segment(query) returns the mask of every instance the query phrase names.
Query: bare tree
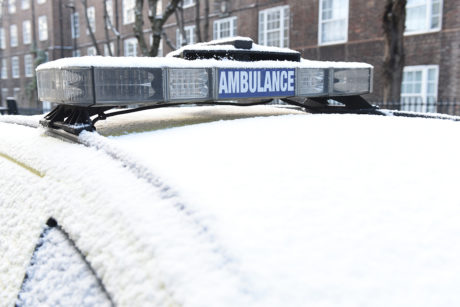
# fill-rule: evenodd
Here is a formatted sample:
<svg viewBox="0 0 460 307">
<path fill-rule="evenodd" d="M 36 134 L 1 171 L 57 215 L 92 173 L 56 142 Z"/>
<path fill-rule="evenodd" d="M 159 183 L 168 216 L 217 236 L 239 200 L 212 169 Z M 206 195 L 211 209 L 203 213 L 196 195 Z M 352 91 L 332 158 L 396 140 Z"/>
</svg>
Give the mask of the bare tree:
<svg viewBox="0 0 460 307">
<path fill-rule="evenodd" d="M 188 41 L 185 30 L 184 18 L 183 7 L 183 0 L 179 0 L 179 4 L 175 12 L 176 22 L 179 32 L 180 35 L 182 39 L 182 45 L 187 45 L 188 43 Z M 177 46 L 175 47 L 179 48 L 182 46 Z"/>
<path fill-rule="evenodd" d="M 148 55 L 148 49 L 147 45 L 145 41 L 145 38 L 143 30 L 144 26 L 143 15 L 144 0 L 136 0 L 135 7 L 135 22 L 133 28 L 136 39 L 137 38 L 141 52 L 144 56 Z"/>
<path fill-rule="evenodd" d="M 403 45 L 405 27 L 406 5 L 406 0 L 386 0 L 383 18 L 384 48 L 383 79 L 384 83 L 384 103 L 392 101 L 398 101 L 400 97 L 402 79 L 404 63 L 404 43 Z"/>
<path fill-rule="evenodd" d="M 149 56 L 154 57 L 158 55 L 159 46 L 162 36 L 167 37 L 163 31 L 163 27 L 168 18 L 176 11 L 181 0 L 170 0 L 162 15 L 157 10 L 157 5 L 159 0 L 148 0 L 149 12 L 148 17 L 152 34 L 152 43 L 149 48 L 145 41 L 143 29 L 144 24 L 143 19 L 143 0 L 136 0 L 135 18 L 134 33 L 137 39 L 143 56 Z M 168 40 L 166 40 L 168 45 L 172 43 Z"/>
<path fill-rule="evenodd" d="M 204 36 L 204 40 L 205 42 L 209 41 L 209 15 L 210 11 L 209 0 L 204 0 L 205 7 L 204 10 L 204 30 L 203 28 Z"/>
<path fill-rule="evenodd" d="M 200 1 L 198 0 L 199 1 L 195 1 L 195 30 L 197 39 L 195 40 L 198 42 L 202 42 L 201 30 L 200 21 Z"/>
<path fill-rule="evenodd" d="M 108 13 L 107 4 L 106 0 L 103 0 L 104 18 L 104 26 L 106 41 L 107 48 L 109 55 L 109 56 L 113 56 L 113 53 L 110 44 L 110 38 L 109 31 L 112 27 L 112 22 L 111 24 L 110 16 Z"/>
<path fill-rule="evenodd" d="M 92 43 L 96 50 L 96 54 L 99 55 L 101 55 L 101 53 L 95 37 L 94 32 L 91 26 L 88 14 L 88 9 L 87 0 L 81 0 L 81 2 L 84 8 L 84 13 L 87 27 Z"/>
</svg>

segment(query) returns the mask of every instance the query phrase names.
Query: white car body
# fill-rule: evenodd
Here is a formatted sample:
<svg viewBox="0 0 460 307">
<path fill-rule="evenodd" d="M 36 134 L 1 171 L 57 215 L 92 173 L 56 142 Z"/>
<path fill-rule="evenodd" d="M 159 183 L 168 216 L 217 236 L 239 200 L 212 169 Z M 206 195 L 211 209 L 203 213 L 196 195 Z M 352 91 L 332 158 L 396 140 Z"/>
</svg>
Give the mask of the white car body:
<svg viewBox="0 0 460 307">
<path fill-rule="evenodd" d="M 297 110 L 266 106 L 248 108 L 214 107 L 170 108 L 111 118 L 97 125 L 98 132 L 82 132 L 77 144 L 49 136 L 44 128 L 37 128 L 39 118 L 0 116 L 0 306 L 12 306 L 16 303 L 36 246 L 49 218 L 55 219 L 91 266 L 115 306 L 452 306 L 460 304 L 460 249 L 456 243 L 460 229 L 460 202 L 458 195 L 460 145 L 457 141 L 460 125 L 452 121 L 357 115 L 310 115 Z M 29 300 L 33 305 L 60 302 L 44 294 Z M 45 274 L 39 281 L 46 290 L 48 280 Z"/>
</svg>

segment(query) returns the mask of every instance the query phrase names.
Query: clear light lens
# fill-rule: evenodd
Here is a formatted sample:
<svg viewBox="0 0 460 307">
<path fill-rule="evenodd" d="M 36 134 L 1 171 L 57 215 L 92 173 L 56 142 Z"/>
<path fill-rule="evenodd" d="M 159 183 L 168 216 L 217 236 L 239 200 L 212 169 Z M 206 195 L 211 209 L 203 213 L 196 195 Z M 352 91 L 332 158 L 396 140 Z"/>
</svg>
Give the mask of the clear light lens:
<svg viewBox="0 0 460 307">
<path fill-rule="evenodd" d="M 309 96 L 326 95 L 328 92 L 328 69 L 316 68 L 299 68 L 297 95 L 300 96 Z"/>
<path fill-rule="evenodd" d="M 46 70 L 41 70 L 37 72 L 37 77 L 38 95 L 40 100 L 61 103 L 63 102 L 71 104 L 89 105 L 93 103 L 93 95 L 90 69 L 48 69 Z"/>
<path fill-rule="evenodd" d="M 202 99 L 206 99 L 210 97 L 209 82 L 209 75 L 210 71 L 206 69 L 202 68 L 175 68 L 173 69 L 169 69 L 169 82 L 168 86 L 169 90 L 169 96 L 170 100 Z"/>
<path fill-rule="evenodd" d="M 100 104 L 110 104 L 123 102 L 128 104 L 131 103 L 136 103 L 159 101 L 163 100 L 163 89 L 162 69 L 136 68 L 95 68 L 95 75 L 96 101 Z"/>
<path fill-rule="evenodd" d="M 371 89 L 371 68 L 344 68 L 342 69 L 334 69 L 333 90 L 333 94 L 339 94 L 337 95 L 348 94 L 359 94 L 370 93 Z"/>
</svg>

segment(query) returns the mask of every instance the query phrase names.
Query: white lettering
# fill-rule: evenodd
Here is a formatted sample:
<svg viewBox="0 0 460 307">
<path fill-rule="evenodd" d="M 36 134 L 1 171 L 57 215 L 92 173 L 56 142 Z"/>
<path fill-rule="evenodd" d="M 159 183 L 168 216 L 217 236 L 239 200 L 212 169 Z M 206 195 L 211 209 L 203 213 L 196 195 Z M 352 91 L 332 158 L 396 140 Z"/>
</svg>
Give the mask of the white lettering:
<svg viewBox="0 0 460 307">
<path fill-rule="evenodd" d="M 287 77 L 287 73 L 286 71 L 282 71 L 281 74 L 281 91 L 286 91 L 287 87 L 288 87 L 287 80 L 286 81 Z"/>
<path fill-rule="evenodd" d="M 241 93 L 247 93 L 248 91 L 249 84 L 248 83 L 248 72 L 244 71 L 241 71 L 240 75 L 241 81 L 241 85 L 240 87 Z"/>
<path fill-rule="evenodd" d="M 280 92 L 280 71 L 272 71 L 272 91 Z"/>
<path fill-rule="evenodd" d="M 265 71 L 265 78 L 264 91 L 267 92 L 271 92 L 272 90 L 271 78 L 270 78 L 271 76 L 269 71 Z"/>
<path fill-rule="evenodd" d="M 233 71 L 235 72 L 229 71 L 228 80 L 229 93 L 239 93 L 239 71 Z"/>
<path fill-rule="evenodd" d="M 264 89 L 264 88 L 262 84 L 261 71 L 257 71 L 257 92 L 261 93 L 266 91 Z"/>
<path fill-rule="evenodd" d="M 257 88 L 257 77 L 256 79 L 257 72 L 255 71 L 251 71 L 253 72 L 249 72 L 249 89 L 251 93 L 255 93 Z"/>
<path fill-rule="evenodd" d="M 227 84 L 226 75 L 224 71 L 221 71 L 220 73 L 219 90 L 219 94 L 226 93 L 228 93 L 227 88 Z"/>
<path fill-rule="evenodd" d="M 288 91 L 294 91 L 294 71 L 290 70 L 292 71 L 288 71 Z"/>
</svg>

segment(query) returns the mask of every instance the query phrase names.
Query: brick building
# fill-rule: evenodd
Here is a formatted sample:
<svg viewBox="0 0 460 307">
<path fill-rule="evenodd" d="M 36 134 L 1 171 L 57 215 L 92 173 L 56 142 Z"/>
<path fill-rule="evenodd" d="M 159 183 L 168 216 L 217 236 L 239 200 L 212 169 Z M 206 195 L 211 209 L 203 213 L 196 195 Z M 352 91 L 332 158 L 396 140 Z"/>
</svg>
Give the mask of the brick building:
<svg viewBox="0 0 460 307">
<path fill-rule="evenodd" d="M 369 0 L 210 0 L 209 38 L 223 38 L 237 35 L 250 37 L 260 44 L 287 47 L 300 51 L 304 58 L 315 60 L 365 61 L 375 66 L 374 93 L 366 98 L 375 101 L 381 101 L 383 93 L 382 86 L 383 40 L 381 20 L 385 1 Z M 2 26 L 0 30 L 0 37 L 2 77 L 0 85 L 3 97 L 15 95 L 23 108 L 42 108 L 38 103 L 27 98 L 27 89 L 33 78 L 31 71 L 31 57 L 42 54 L 51 60 L 69 56 L 95 55 L 96 51 L 87 27 L 84 8 L 80 0 L 3 0 Z M 439 99 L 452 101 L 460 96 L 460 7 L 457 0 L 408 0 L 405 42 L 406 62 L 402 92 L 402 102 L 420 101 L 425 103 Z M 102 0 L 87 0 L 87 10 L 89 22 L 94 32 L 100 54 L 109 55 L 109 45 L 113 55 L 124 56 L 139 55 L 137 42 L 133 33 L 135 0 L 106 0 L 109 17 L 114 29 L 106 30 Z M 183 8 L 186 38 L 181 37 L 173 14 L 163 28 L 173 46 L 196 42 L 196 0 L 184 0 Z M 147 1 L 145 1 L 145 35 L 147 43 L 151 34 L 147 17 Z M 204 4 L 202 0 L 200 7 L 200 30 L 204 32 Z M 166 54 L 172 49 L 163 41 L 162 48 Z M 33 53 L 33 41 L 37 42 L 38 53 Z M 166 7 L 168 0 L 163 0 L 158 9 Z M 432 111 L 428 104 L 421 111 Z"/>
</svg>

